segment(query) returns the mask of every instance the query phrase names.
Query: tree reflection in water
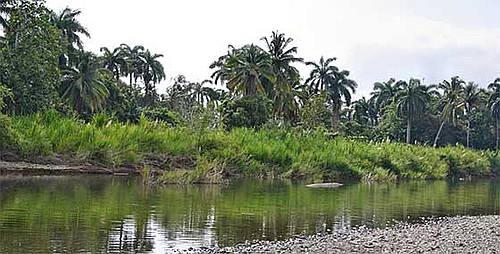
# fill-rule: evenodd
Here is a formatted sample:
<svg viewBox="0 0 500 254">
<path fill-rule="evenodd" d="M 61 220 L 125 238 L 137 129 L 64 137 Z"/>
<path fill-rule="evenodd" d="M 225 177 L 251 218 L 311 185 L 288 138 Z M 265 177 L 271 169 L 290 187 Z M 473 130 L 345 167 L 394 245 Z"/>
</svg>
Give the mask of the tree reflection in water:
<svg viewBox="0 0 500 254">
<path fill-rule="evenodd" d="M 480 214 L 500 214 L 500 183 L 491 181 L 463 182 L 456 183 L 443 181 L 423 182 L 411 182 L 396 184 L 362 184 L 350 185 L 334 190 L 309 190 L 302 185 L 279 181 L 269 182 L 244 181 L 225 186 L 170 186 L 152 189 L 142 186 L 141 179 L 85 176 L 68 177 L 0 178 L 0 252 L 115 252 L 120 253 L 158 251 L 215 245 L 226 246 L 252 239 L 280 239 L 299 234 L 308 234 L 361 225 L 380 227 L 391 225 L 394 220 L 413 220 L 423 216 L 475 215 Z"/>
</svg>

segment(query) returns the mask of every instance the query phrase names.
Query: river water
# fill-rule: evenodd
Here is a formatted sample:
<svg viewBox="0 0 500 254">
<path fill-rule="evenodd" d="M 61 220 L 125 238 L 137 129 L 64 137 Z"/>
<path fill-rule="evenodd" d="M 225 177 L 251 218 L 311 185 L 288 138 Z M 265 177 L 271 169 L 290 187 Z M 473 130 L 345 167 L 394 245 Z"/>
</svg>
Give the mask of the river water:
<svg viewBox="0 0 500 254">
<path fill-rule="evenodd" d="M 282 239 L 300 234 L 310 234 L 364 225 L 370 227 L 387 227 L 398 221 L 418 222 L 419 217 L 466 215 L 483 215 L 500 214 L 500 182 L 492 181 L 455 182 L 439 181 L 380 184 L 352 184 L 334 190 L 318 189 L 307 189 L 303 185 L 280 181 L 265 182 L 243 181 L 229 185 L 211 186 L 169 186 L 161 188 L 151 188 L 143 185 L 139 178 L 131 178 L 99 176 L 59 177 L 0 177 L 0 253 L 114 252 L 118 253 L 135 252 L 165 253 L 177 249 L 187 249 L 191 247 L 229 246 L 248 240 L 265 239 L 269 240 Z"/>
</svg>

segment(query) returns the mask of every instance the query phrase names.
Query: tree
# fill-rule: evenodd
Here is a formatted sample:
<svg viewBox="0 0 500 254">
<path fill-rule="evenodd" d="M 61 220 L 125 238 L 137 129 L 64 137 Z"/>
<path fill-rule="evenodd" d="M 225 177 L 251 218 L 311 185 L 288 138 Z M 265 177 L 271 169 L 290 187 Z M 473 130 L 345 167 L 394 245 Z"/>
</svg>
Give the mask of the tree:
<svg viewBox="0 0 500 254">
<path fill-rule="evenodd" d="M 463 92 L 464 113 L 467 123 L 466 146 L 471 148 L 470 136 L 471 128 L 472 114 L 483 100 L 483 95 L 482 91 L 478 87 L 478 85 L 473 82 L 470 82 L 464 87 Z"/>
<path fill-rule="evenodd" d="M 209 102 L 214 99 L 216 98 L 215 92 L 212 88 L 204 86 L 206 84 L 212 84 L 212 80 L 205 80 L 200 83 L 201 82 L 190 83 L 190 95 L 192 99 L 198 103 L 198 105 L 202 106 L 202 108 L 205 104 L 205 102 Z"/>
<path fill-rule="evenodd" d="M 81 12 L 80 10 L 73 10 L 69 8 L 66 8 L 58 14 L 52 12 L 51 18 L 51 22 L 61 31 L 61 35 L 65 44 L 66 49 L 63 55 L 60 56 L 60 63 L 61 67 L 70 64 L 75 64 L 76 59 L 79 53 L 78 50 L 83 50 L 83 44 L 82 40 L 80 36 L 82 35 L 90 38 L 90 34 L 88 31 L 77 19 Z"/>
<path fill-rule="evenodd" d="M 445 80 L 437 86 L 439 89 L 443 90 L 443 95 L 441 98 L 441 102 L 443 106 L 441 117 L 441 124 L 435 138 L 434 143 L 434 147 L 436 147 L 438 143 L 441 132 L 446 121 L 450 119 L 454 126 L 456 126 L 457 112 L 459 108 L 463 106 L 462 98 L 463 98 L 463 88 L 465 81 L 461 80 L 457 75 L 456 77 L 452 77 L 451 82 Z"/>
<path fill-rule="evenodd" d="M 309 76 L 305 83 L 312 87 L 316 92 L 324 90 L 326 91 L 328 99 L 331 105 L 332 115 L 332 128 L 337 130 L 340 117 L 340 111 L 344 100 L 345 104 L 350 106 L 351 98 L 351 93 L 354 93 L 357 86 L 355 81 L 348 79 L 350 72 L 345 70 L 341 71 L 331 63 L 337 59 L 335 58 L 329 58 L 325 60 L 324 57 L 321 57 L 319 63 L 310 62 L 306 62 L 306 65 L 313 66 Z"/>
<path fill-rule="evenodd" d="M 106 47 L 103 47 L 99 50 L 104 53 L 103 54 L 101 58 L 102 66 L 102 67 L 107 69 L 113 73 L 116 80 L 118 81 L 123 73 L 127 70 L 128 64 L 127 60 L 124 55 L 121 47 L 116 48 L 112 51 Z"/>
<path fill-rule="evenodd" d="M 493 83 L 489 84 L 488 89 L 490 89 L 491 93 L 489 97 L 488 104 L 490 108 L 492 114 L 496 121 L 496 149 L 498 150 L 500 147 L 500 78 L 497 78 Z"/>
<path fill-rule="evenodd" d="M 102 80 L 102 76 L 110 73 L 105 69 L 100 67 L 96 58 L 91 52 L 81 52 L 76 67 L 70 67 L 64 70 L 63 71 L 63 79 L 62 96 L 70 100 L 73 104 L 78 112 L 83 115 L 88 115 L 100 110 L 104 107 L 106 100 L 110 92 Z"/>
<path fill-rule="evenodd" d="M 275 81 L 270 92 L 274 102 L 274 110 L 275 114 L 283 117 L 289 120 L 294 117 L 298 108 L 298 104 L 295 99 L 294 89 L 300 84 L 300 74 L 297 68 L 291 65 L 294 63 L 299 63 L 303 62 L 303 59 L 295 56 L 297 53 L 297 47 L 289 47 L 293 40 L 292 38 L 288 38 L 282 33 L 276 31 L 269 37 L 262 38 L 265 42 L 267 47 L 267 51 L 271 57 L 272 68 L 275 75 Z"/>
<path fill-rule="evenodd" d="M 311 130 L 315 128 L 324 128 L 328 127 L 331 118 L 330 113 L 326 105 L 327 101 L 327 97 L 325 92 L 320 93 L 312 95 L 299 110 L 300 126 L 305 129 Z"/>
<path fill-rule="evenodd" d="M 398 85 L 401 89 L 396 96 L 397 106 L 397 110 L 400 117 L 405 117 L 407 122 L 406 135 L 406 143 L 411 144 L 412 140 L 411 136 L 411 132 L 413 124 L 413 120 L 420 114 L 422 113 L 431 99 L 433 86 L 426 86 L 421 84 L 420 80 L 416 79 L 410 79 L 409 82 L 403 81 L 398 81 Z"/>
<path fill-rule="evenodd" d="M 353 117 L 359 124 L 374 126 L 378 124 L 378 114 L 377 110 L 375 106 L 375 101 L 373 97 L 368 100 L 364 97 L 361 98 L 353 103 L 354 113 Z"/>
<path fill-rule="evenodd" d="M 1 112 L 4 108 L 6 105 L 4 100 L 7 98 L 11 98 L 12 96 L 12 94 L 9 88 L 2 86 L 0 83 L 0 115 L 1 113 Z"/>
<path fill-rule="evenodd" d="M 260 95 L 253 96 L 246 96 L 233 100 L 224 100 L 219 108 L 224 126 L 228 129 L 242 127 L 255 128 L 259 128 L 269 120 L 271 101 L 267 97 Z"/>
<path fill-rule="evenodd" d="M 139 45 L 132 47 L 126 44 L 121 44 L 120 48 L 123 55 L 127 62 L 126 68 L 124 69 L 124 73 L 129 76 L 129 83 L 131 87 L 137 83 L 138 78 L 140 78 L 142 74 L 142 67 L 145 61 L 143 56 L 145 48 Z"/>
<path fill-rule="evenodd" d="M 371 94 L 376 106 L 379 110 L 383 109 L 386 105 L 391 104 L 395 99 L 397 94 L 400 90 L 400 88 L 398 84 L 395 79 L 391 78 L 386 82 L 375 82 L 373 90 L 374 90 Z"/>
<path fill-rule="evenodd" d="M 142 56 L 144 60 L 142 67 L 141 65 L 142 78 L 144 83 L 145 89 L 145 99 L 147 106 L 153 103 L 156 96 L 155 84 L 157 84 L 166 77 L 165 74 L 163 65 L 159 62 L 158 58 L 164 57 L 162 54 L 152 54 L 148 49 Z"/>
<path fill-rule="evenodd" d="M 62 51 L 59 31 L 55 26 L 50 23 L 50 11 L 39 2 L 25 1 L 18 1 L 14 5 L 8 19 L 7 24 L 9 28 L 5 32 L 5 44 L 0 50 L 0 82 L 12 91 L 13 95 L 13 100 L 7 105 L 7 109 L 12 112 L 18 114 L 27 114 L 45 110 L 54 107 L 58 100 L 57 89 L 60 83 L 60 71 L 58 65 L 58 58 Z"/>
<path fill-rule="evenodd" d="M 216 83 L 219 81 L 226 82 L 227 88 L 231 91 L 247 96 L 254 96 L 258 93 L 265 93 L 264 85 L 265 83 L 269 84 L 274 82 L 275 78 L 275 75 L 273 71 L 271 58 L 269 54 L 259 47 L 255 45 L 251 44 L 238 49 L 231 46 L 227 55 L 219 58 L 219 60 L 212 64 L 210 68 L 217 68 L 217 70 L 213 73 L 212 78 L 214 78 Z"/>
<path fill-rule="evenodd" d="M 1 0 L 0 3 L 0 27 L 3 31 L 7 30 L 8 26 L 8 17 L 13 10 L 13 1 L 9 0 Z M 2 36 L 0 36 L 0 43 L 2 43 L 3 42 L 5 38 Z"/>
</svg>

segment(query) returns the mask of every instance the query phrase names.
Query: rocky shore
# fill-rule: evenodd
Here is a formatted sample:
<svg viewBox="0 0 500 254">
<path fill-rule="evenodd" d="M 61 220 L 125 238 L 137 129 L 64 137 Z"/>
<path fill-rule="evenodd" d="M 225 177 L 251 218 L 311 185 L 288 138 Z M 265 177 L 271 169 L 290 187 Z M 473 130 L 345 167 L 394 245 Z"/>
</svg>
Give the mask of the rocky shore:
<svg viewBox="0 0 500 254">
<path fill-rule="evenodd" d="M 284 241 L 263 241 L 251 242 L 221 249 L 192 250 L 193 253 L 500 253 L 500 216 L 479 216 L 477 217 L 459 217 L 432 219 L 427 219 L 415 224 L 402 223 L 388 229 L 371 229 L 363 227 L 325 235 L 320 235 L 297 237 Z"/>
</svg>

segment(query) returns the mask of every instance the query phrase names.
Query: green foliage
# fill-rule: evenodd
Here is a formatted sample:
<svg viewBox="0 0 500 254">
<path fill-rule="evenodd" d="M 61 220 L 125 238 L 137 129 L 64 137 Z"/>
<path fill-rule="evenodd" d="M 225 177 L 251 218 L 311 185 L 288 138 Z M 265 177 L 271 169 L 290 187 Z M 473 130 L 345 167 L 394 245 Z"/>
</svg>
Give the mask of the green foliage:
<svg viewBox="0 0 500 254">
<path fill-rule="evenodd" d="M 164 153 L 174 155 L 194 154 L 196 150 L 194 144 L 196 139 L 181 129 L 171 129 L 161 122 L 152 122 L 144 118 L 140 119 L 137 125 L 123 125 L 111 117 L 99 114 L 95 116 L 89 124 L 77 119 L 63 117 L 58 113 L 54 111 L 46 113 L 30 115 L 32 116 L 14 118 L 13 127 L 20 138 L 21 152 L 25 155 L 44 155 L 59 154 L 73 156 L 80 159 L 97 161 L 111 165 L 119 165 L 123 163 L 138 163 L 144 154 L 157 153 Z"/>
<path fill-rule="evenodd" d="M 103 80 L 109 92 L 109 96 L 106 103 L 105 108 L 106 113 L 115 115 L 121 122 L 128 122 L 137 123 L 141 114 L 141 111 L 139 107 L 140 90 L 129 86 L 120 81 L 117 84 L 115 80 L 109 78 L 109 76 L 110 75 L 106 75 L 108 78 Z"/>
<path fill-rule="evenodd" d="M 4 48 L 0 50 L 0 83 L 2 83 L 12 90 L 14 95 L 13 102 L 8 104 L 8 110 L 20 114 L 26 114 L 44 110 L 53 107 L 58 100 L 57 89 L 59 85 L 60 73 L 58 66 L 58 58 L 61 52 L 61 44 L 59 30 L 50 23 L 50 11 L 45 8 L 42 3 L 27 1 L 19 1 L 13 9 L 8 20 L 8 28 L 5 34 L 6 42 Z"/>
<path fill-rule="evenodd" d="M 221 82 L 226 81 L 228 89 L 236 93 L 242 94 L 244 96 L 255 96 L 257 93 L 262 94 L 269 90 L 265 88 L 274 82 L 276 78 L 273 68 L 271 57 L 268 53 L 258 46 L 252 44 L 239 48 L 229 47 L 229 51 L 227 55 L 220 57 L 218 61 L 209 66 L 217 69 L 212 76 L 216 82 L 221 81 Z"/>
<path fill-rule="evenodd" d="M 226 128 L 229 129 L 240 127 L 258 128 L 264 124 L 269 120 L 270 110 L 271 107 L 270 102 L 266 97 L 262 96 L 245 96 L 240 99 L 223 101 L 220 107 L 221 114 L 223 123 Z"/>
<path fill-rule="evenodd" d="M 309 100 L 306 103 L 299 111 L 300 126 L 306 129 L 323 128 L 330 126 L 329 120 L 331 116 L 331 114 L 328 110 L 326 105 L 327 101 L 326 94 L 322 92 L 321 94 L 315 95 Z"/>
<path fill-rule="evenodd" d="M 12 94 L 10 90 L 6 87 L 5 87 L 0 84 L 0 113 L 3 110 L 6 105 L 5 100 L 7 98 L 12 98 Z"/>
<path fill-rule="evenodd" d="M 62 88 L 61 86 L 62 97 L 68 99 L 74 106 L 77 112 L 84 116 L 89 116 L 103 109 L 109 94 L 108 87 L 115 86 L 113 81 L 110 85 L 111 75 L 105 69 L 100 68 L 95 55 L 89 52 L 80 52 L 77 58 L 76 66 L 71 68 L 65 68 L 63 71 Z"/>
<path fill-rule="evenodd" d="M 228 180 L 225 179 L 224 172 L 226 172 L 227 163 L 223 161 L 215 160 L 208 160 L 204 157 L 200 157 L 197 161 L 196 167 L 192 170 L 184 170 L 174 171 L 168 172 L 161 176 L 160 180 L 164 183 L 177 184 L 188 184 L 199 183 L 206 184 L 219 184 L 224 183 Z"/>
<path fill-rule="evenodd" d="M 143 114 L 149 119 L 152 121 L 160 121 L 168 125 L 169 126 L 176 126 L 180 124 L 179 115 L 178 117 L 175 113 L 164 108 L 147 108 L 143 110 Z"/>
<path fill-rule="evenodd" d="M 17 139 L 15 135 L 15 132 L 12 130 L 11 123 L 10 119 L 6 116 L 1 113 L 0 114 L 0 151 L 13 151 L 17 150 Z"/>
<path fill-rule="evenodd" d="M 311 181 L 337 181 L 348 179 L 362 179 L 368 181 L 406 179 L 442 179 L 447 177 L 488 176 L 495 170 L 491 166 L 498 166 L 498 158 L 491 153 L 483 153 L 460 147 L 433 148 L 422 146 L 383 142 L 379 143 L 369 143 L 339 138 L 331 139 L 328 133 L 319 129 L 306 135 L 301 132 L 273 129 L 263 129 L 259 130 L 236 128 L 228 132 L 220 130 L 212 130 L 205 128 L 195 131 L 182 127 L 171 128 L 161 122 L 153 122 L 141 117 L 138 124 L 121 124 L 112 117 L 98 113 L 88 125 L 77 119 L 63 117 L 55 111 L 26 117 L 17 117 L 13 119 L 12 130 L 19 140 L 20 152 L 26 156 L 60 154 L 83 160 L 96 161 L 109 165 L 118 166 L 125 164 L 141 164 L 148 154 L 166 154 L 174 156 L 198 158 L 197 166 L 193 169 L 183 168 L 184 171 L 169 173 L 165 178 L 172 180 L 178 177 L 184 182 L 218 181 L 233 176 L 246 176 L 259 177 L 280 176 Z"/>
</svg>

